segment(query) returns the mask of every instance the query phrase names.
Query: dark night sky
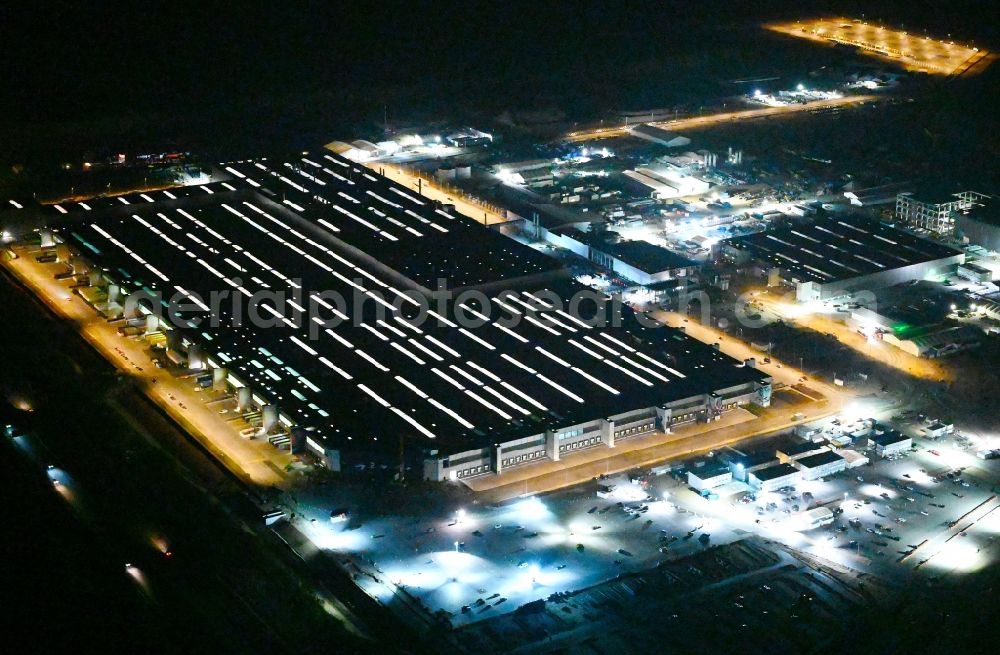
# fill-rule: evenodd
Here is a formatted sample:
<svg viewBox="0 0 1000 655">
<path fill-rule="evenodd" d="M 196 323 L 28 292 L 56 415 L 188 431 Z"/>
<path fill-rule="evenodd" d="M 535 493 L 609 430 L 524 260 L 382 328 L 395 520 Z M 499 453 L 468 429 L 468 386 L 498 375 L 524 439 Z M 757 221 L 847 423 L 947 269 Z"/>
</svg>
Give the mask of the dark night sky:
<svg viewBox="0 0 1000 655">
<path fill-rule="evenodd" d="M 766 19 L 841 12 L 964 34 L 986 41 L 994 40 L 994 25 L 982 19 L 990 2 L 800 2 L 716 0 L 712 2 L 380 2 L 119 2 L 83 3 L 67 0 L 0 6 L 0 161 L 104 147 L 145 148 L 169 147 L 255 149 L 264 142 L 295 146 L 373 126 L 388 105 L 390 118 L 409 119 L 494 117 L 505 109 L 557 106 L 572 120 L 592 118 L 612 109 L 651 107 L 718 94 L 716 88 L 670 82 L 675 66 L 704 67 L 711 82 L 724 75 L 774 71 L 781 61 L 767 62 L 754 25 Z"/>
</svg>

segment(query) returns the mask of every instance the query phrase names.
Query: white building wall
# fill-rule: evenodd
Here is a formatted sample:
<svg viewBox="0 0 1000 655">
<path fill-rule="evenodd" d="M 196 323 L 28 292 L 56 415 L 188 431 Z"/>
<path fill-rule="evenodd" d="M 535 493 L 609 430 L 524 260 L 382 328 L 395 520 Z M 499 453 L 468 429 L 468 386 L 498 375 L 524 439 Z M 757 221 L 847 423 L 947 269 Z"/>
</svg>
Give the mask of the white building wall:
<svg viewBox="0 0 1000 655">
<path fill-rule="evenodd" d="M 583 258 L 588 258 L 589 247 L 585 244 L 569 236 L 556 233 L 541 227 L 541 237 L 546 241 L 558 247 L 564 248 Z"/>
<path fill-rule="evenodd" d="M 912 439 L 907 439 L 896 443 L 885 446 L 876 445 L 876 453 L 881 456 L 884 457 L 891 455 L 898 454 L 909 450 L 912 445 Z"/>
<path fill-rule="evenodd" d="M 458 479 L 491 473 L 502 473 L 504 468 L 547 459 L 559 459 L 561 455 L 589 448 L 609 445 L 602 434 L 602 420 L 595 420 L 551 430 L 554 449 L 552 456 L 547 455 L 545 432 L 501 443 L 492 448 L 471 449 L 443 457 L 425 459 L 424 474 L 425 479 L 439 481 Z M 649 434 L 657 429 L 669 431 L 672 426 L 696 421 L 706 407 L 707 397 L 702 395 L 676 401 L 665 405 L 663 409 L 655 407 L 627 411 L 608 417 L 614 424 L 614 440 Z M 738 394 L 726 398 L 722 408 L 729 408 L 748 402 L 753 402 L 757 395 L 754 382 L 726 389 L 728 393 Z M 660 412 L 666 417 L 659 426 L 657 422 Z"/>
<path fill-rule="evenodd" d="M 866 275 L 823 284 L 815 282 L 802 282 L 797 284 L 796 295 L 798 302 L 808 302 L 818 300 L 826 300 L 860 291 L 879 289 L 911 281 L 924 279 L 929 276 L 953 269 L 965 261 L 965 253 L 960 252 L 948 257 L 877 272 Z"/>
<path fill-rule="evenodd" d="M 715 488 L 724 485 L 732 479 L 732 473 L 728 471 L 711 476 L 713 477 L 701 478 L 696 471 L 688 471 L 688 485 L 700 491 Z"/>
<path fill-rule="evenodd" d="M 748 476 L 749 484 L 756 489 L 763 491 L 771 491 L 786 486 L 792 486 L 800 482 L 802 478 L 800 471 L 796 471 L 787 475 L 769 480 L 761 481 L 752 471 Z"/>
<path fill-rule="evenodd" d="M 813 480 L 840 472 L 847 468 L 847 461 L 842 459 L 840 460 L 812 468 L 808 468 L 802 467 L 802 480 Z"/>
</svg>

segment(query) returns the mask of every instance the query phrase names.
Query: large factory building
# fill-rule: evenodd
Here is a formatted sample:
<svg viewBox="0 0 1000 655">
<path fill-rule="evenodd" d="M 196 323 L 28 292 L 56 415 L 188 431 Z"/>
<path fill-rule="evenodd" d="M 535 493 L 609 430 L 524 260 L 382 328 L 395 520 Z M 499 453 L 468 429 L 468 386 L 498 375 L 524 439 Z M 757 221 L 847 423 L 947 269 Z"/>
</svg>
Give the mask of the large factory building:
<svg viewBox="0 0 1000 655">
<path fill-rule="evenodd" d="M 573 282 L 557 262 L 336 154 L 323 152 L 284 159 L 231 162 L 219 167 L 232 177 L 226 182 L 59 205 L 57 232 L 43 232 L 43 240 L 63 241 L 78 293 L 98 311 L 166 353 L 170 360 L 237 399 L 243 418 L 257 427 L 254 438 L 266 436 L 337 468 L 372 462 L 397 462 L 402 441 L 410 460 L 431 481 L 492 474 L 588 448 L 611 448 L 620 441 L 694 421 L 710 421 L 743 404 L 769 405 L 770 377 L 674 329 L 643 326 L 634 315 Z M 453 293 L 442 305 L 434 295 L 444 289 Z M 137 305 L 128 302 L 138 291 L 148 300 Z"/>
<path fill-rule="evenodd" d="M 721 256 L 737 263 L 752 261 L 780 271 L 782 279 L 796 287 L 796 297 L 799 302 L 823 301 L 862 291 L 873 290 L 953 271 L 966 257 L 961 251 L 918 237 L 892 226 L 862 218 L 836 216 L 819 218 L 810 223 L 757 233 L 720 242 L 718 247 Z"/>
</svg>

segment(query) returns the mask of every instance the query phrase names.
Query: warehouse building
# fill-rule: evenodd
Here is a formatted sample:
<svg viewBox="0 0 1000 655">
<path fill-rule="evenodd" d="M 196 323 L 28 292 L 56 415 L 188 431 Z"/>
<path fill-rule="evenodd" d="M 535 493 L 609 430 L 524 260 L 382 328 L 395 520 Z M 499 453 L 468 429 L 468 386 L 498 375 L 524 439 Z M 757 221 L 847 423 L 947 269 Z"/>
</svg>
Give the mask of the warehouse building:
<svg viewBox="0 0 1000 655">
<path fill-rule="evenodd" d="M 783 487 L 797 485 L 802 479 L 802 472 L 790 464 L 777 464 L 772 466 L 757 470 L 748 474 L 748 484 L 757 491 L 769 492 Z"/>
<path fill-rule="evenodd" d="M 882 457 L 886 457 L 902 453 L 908 451 L 912 446 L 912 439 L 909 437 L 895 430 L 887 430 L 881 434 L 878 434 L 871 438 L 871 441 L 874 445 L 876 454 Z"/>
<path fill-rule="evenodd" d="M 966 210 L 955 212 L 954 217 L 956 235 L 964 239 L 969 243 L 980 246 L 991 251 L 1000 251 L 1000 203 L 993 199 L 987 200 L 985 198 Z"/>
<path fill-rule="evenodd" d="M 732 472 L 726 465 L 707 465 L 702 467 L 693 469 L 688 471 L 688 485 L 698 491 L 701 492 L 713 489 L 726 484 L 732 480 Z"/>
<path fill-rule="evenodd" d="M 624 175 L 649 193 L 650 197 L 657 200 L 661 200 L 693 195 L 701 195 L 710 190 L 711 185 L 699 178 L 682 171 L 679 167 L 667 165 L 663 166 L 641 167 L 637 169 L 623 171 Z"/>
<path fill-rule="evenodd" d="M 638 138 L 671 148 L 687 146 L 691 143 L 690 139 L 679 134 L 671 132 L 647 123 L 643 123 L 629 129 L 630 134 Z"/>
<path fill-rule="evenodd" d="M 596 263 L 610 269 L 625 278 L 641 285 L 647 285 L 690 276 L 697 268 L 697 263 L 660 246 L 644 241 L 624 241 L 615 243 L 606 243 L 596 248 L 591 246 L 588 257 Z"/>
<path fill-rule="evenodd" d="M 889 343 L 914 356 L 932 359 L 953 355 L 966 350 L 977 348 L 981 345 L 983 337 L 983 331 L 976 327 L 969 325 L 961 325 L 955 326 L 939 325 L 926 330 L 916 332 L 912 331 L 901 335 L 887 333 L 881 336 L 883 342 Z"/>
<path fill-rule="evenodd" d="M 575 226 L 566 226 L 544 230 L 543 235 L 546 241 L 588 259 L 637 284 L 646 286 L 666 281 L 689 277 L 698 269 L 698 263 L 661 246 L 644 241 L 608 241 L 601 235 L 584 231 Z"/>
<path fill-rule="evenodd" d="M 950 293 L 943 293 L 938 289 L 924 285 L 903 285 L 882 290 L 875 295 L 874 309 L 862 306 L 852 309 L 846 321 L 848 325 L 871 339 L 884 342 L 916 357 L 937 358 L 946 356 L 980 346 L 983 336 L 983 331 L 972 325 L 956 325 L 949 318 L 956 298 Z"/>
<path fill-rule="evenodd" d="M 850 469 L 862 466 L 869 463 L 869 458 L 856 450 L 844 448 L 837 451 L 846 461 L 846 468 Z"/>
<path fill-rule="evenodd" d="M 983 284 L 993 282 L 996 273 L 991 269 L 969 261 L 959 266 L 955 273 L 960 277 L 976 283 Z"/>
<path fill-rule="evenodd" d="M 735 480 L 743 482 L 747 482 L 749 473 L 751 473 L 778 463 L 778 461 L 772 452 L 757 452 L 759 453 L 739 454 L 729 459 L 729 467 Z"/>
<path fill-rule="evenodd" d="M 831 475 L 847 469 L 847 460 L 834 452 L 828 450 L 801 458 L 794 461 L 794 465 L 802 472 L 802 478 L 805 480 L 814 480 Z"/>
<path fill-rule="evenodd" d="M 632 186 L 648 194 L 649 197 L 655 200 L 661 200 L 679 197 L 682 195 L 677 188 L 662 181 L 645 174 L 641 169 L 636 170 L 627 170 L 623 172 L 623 175 L 632 182 Z"/>
<path fill-rule="evenodd" d="M 796 287 L 796 297 L 799 302 L 823 301 L 861 291 L 869 291 L 952 271 L 966 259 L 963 252 L 913 235 L 892 226 L 858 217 L 827 216 L 808 223 L 725 240 L 718 245 L 719 256 L 736 263 L 755 261 L 769 268 L 779 268 L 782 279 Z"/>
<path fill-rule="evenodd" d="M 607 308 L 559 304 L 585 292 L 555 260 L 490 230 L 338 155 L 324 154 L 225 163 L 230 181 L 63 205 L 58 235 L 76 251 L 69 261 L 82 286 L 77 292 L 98 310 L 172 353 L 173 359 L 236 398 L 243 417 L 262 434 L 312 453 L 331 469 L 375 461 L 398 463 L 400 438 L 429 480 L 444 480 L 489 474 L 591 448 L 613 448 L 618 441 L 696 421 L 707 421 L 746 403 L 770 404 L 770 378 L 677 331 L 642 327 L 628 311 L 620 315 Z M 125 296 L 141 289 L 151 298 L 130 316 L 122 314 Z M 441 288 L 459 294 L 447 305 L 420 302 Z M 213 301 L 224 290 L 226 302 Z"/>
<path fill-rule="evenodd" d="M 945 436 L 954 432 L 954 425 L 950 423 L 935 421 L 926 428 L 928 437 L 933 438 L 940 438 Z"/>
<path fill-rule="evenodd" d="M 792 516 L 790 522 L 797 529 L 803 531 L 824 527 L 832 524 L 835 520 L 835 516 L 832 510 L 828 507 L 818 507 L 813 509 L 804 511 Z"/>
</svg>

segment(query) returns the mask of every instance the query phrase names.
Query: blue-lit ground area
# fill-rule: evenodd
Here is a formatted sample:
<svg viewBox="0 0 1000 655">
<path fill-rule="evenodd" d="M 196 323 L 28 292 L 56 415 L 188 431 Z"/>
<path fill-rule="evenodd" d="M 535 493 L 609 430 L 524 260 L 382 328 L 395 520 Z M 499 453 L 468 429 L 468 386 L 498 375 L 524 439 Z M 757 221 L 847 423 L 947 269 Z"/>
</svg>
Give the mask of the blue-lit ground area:
<svg viewBox="0 0 1000 655">
<path fill-rule="evenodd" d="M 703 544 L 686 533 L 711 532 L 715 541 L 730 541 L 738 536 L 733 527 L 678 505 L 677 494 L 682 491 L 675 485 L 639 485 L 617 476 L 609 479 L 618 486 L 607 499 L 598 499 L 590 485 L 544 497 L 530 497 L 497 507 L 480 507 L 472 503 L 458 507 L 441 507 L 418 518 L 391 517 L 331 524 L 329 504 L 319 498 L 299 499 L 299 509 L 309 522 L 307 532 L 316 544 L 346 554 L 360 586 L 407 617 L 411 609 L 430 616 L 443 610 L 457 626 L 516 609 L 524 604 L 557 593 L 585 588 L 626 572 L 642 571 L 665 559 L 661 529 L 678 538 L 670 547 L 671 556 L 700 551 Z M 642 514 L 616 505 L 620 503 L 648 507 Z"/>
<path fill-rule="evenodd" d="M 823 478 L 799 481 L 769 492 L 732 480 L 706 498 L 690 487 L 687 472 L 742 454 L 771 453 L 802 441 L 787 434 L 764 438 L 693 461 L 602 478 L 548 495 L 527 497 L 497 506 L 481 506 L 470 496 L 428 501 L 416 515 L 367 517 L 356 511 L 344 520 L 330 521 L 331 508 L 364 505 L 346 491 L 315 487 L 297 494 L 298 522 L 317 546 L 335 552 L 361 587 L 408 623 L 425 628 L 442 624 L 465 629 L 455 634 L 488 652 L 503 649 L 492 640 L 508 633 L 524 639 L 525 620 L 556 646 L 579 633 L 607 641 L 606 629 L 629 614 L 640 590 L 647 587 L 675 623 L 704 620 L 689 609 L 671 608 L 679 591 L 727 597 L 721 611 L 771 622 L 784 603 L 792 613 L 804 594 L 820 605 L 833 617 L 854 604 L 882 602 L 885 588 L 919 581 L 961 584 L 962 577 L 997 561 L 1000 507 L 995 491 L 1000 464 L 976 454 L 999 443 L 1000 435 L 957 431 L 931 439 L 932 418 L 895 414 L 898 408 L 872 403 L 861 412 L 890 421 L 913 440 L 911 447 L 885 457 L 859 444 L 847 448 L 869 460 Z M 859 416 L 840 415 L 815 424 L 819 438 L 860 425 Z M 834 514 L 831 523 L 812 528 L 802 517 L 816 508 L 827 508 Z M 741 633 L 739 621 L 726 625 L 736 639 Z M 711 592 L 696 591 L 711 584 Z"/>
</svg>

